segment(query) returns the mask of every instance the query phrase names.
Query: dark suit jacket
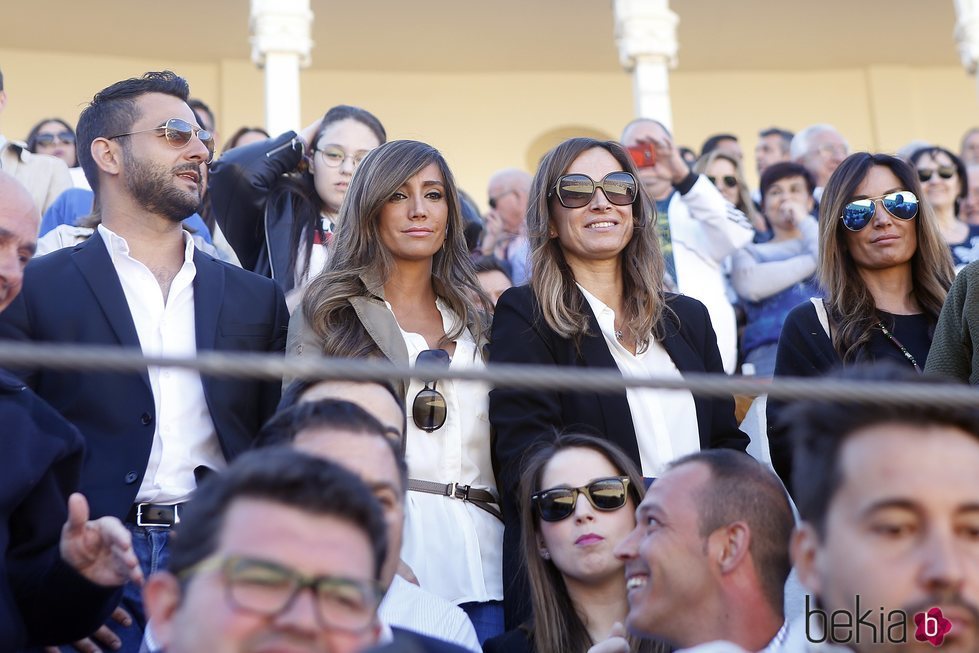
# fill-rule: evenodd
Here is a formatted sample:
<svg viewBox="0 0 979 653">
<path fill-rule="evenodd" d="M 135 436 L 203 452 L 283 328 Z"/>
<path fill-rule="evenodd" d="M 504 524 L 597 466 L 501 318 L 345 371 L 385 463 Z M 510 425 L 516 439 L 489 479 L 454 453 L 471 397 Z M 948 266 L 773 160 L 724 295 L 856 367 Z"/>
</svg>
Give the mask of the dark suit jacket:
<svg viewBox="0 0 979 653">
<path fill-rule="evenodd" d="M 504 511 L 504 584 L 507 627 L 512 628 L 529 618 L 529 607 L 519 604 L 528 593 L 510 585 L 518 578 L 519 526 L 515 497 L 522 467 L 521 458 L 531 444 L 555 429 L 583 431 L 604 436 L 624 450 L 639 467 L 640 462 L 638 445 L 625 390 L 601 394 L 590 392 L 527 391 L 497 387 L 490 394 L 490 420 L 494 429 L 493 463 Z M 582 304 L 589 321 L 589 334 L 581 339 L 580 350 L 572 340 L 560 336 L 547 326 L 540 313 L 540 306 L 530 287 L 524 286 L 505 291 L 496 305 L 490 348 L 490 362 L 556 365 L 574 368 L 617 368 L 597 321 L 583 297 Z M 699 301 L 681 295 L 668 295 L 662 323 L 664 338 L 662 345 L 681 372 L 702 373 L 723 373 L 723 367 L 707 310 Z M 733 398 L 716 399 L 694 396 L 701 447 L 745 450 L 750 439 L 737 428 Z"/>
<path fill-rule="evenodd" d="M 126 518 L 143 478 L 152 443 L 156 411 L 147 373 L 125 374 L 82 371 L 55 371 L 34 370 L 23 375 L 29 386 L 82 432 L 87 448 L 79 489 L 87 496 L 94 517 L 109 515 Z M 0 316 L 0 338 L 44 342 L 120 346 L 139 350 L 138 337 L 119 278 L 98 231 L 87 242 L 34 259 L 27 267 L 21 294 Z M 223 263 L 197 250 L 194 255 L 196 274 L 193 283 L 197 351 L 284 352 L 288 315 L 282 290 L 272 280 Z M 203 390 L 224 456 L 229 460 L 248 449 L 259 428 L 274 412 L 280 392 L 279 382 L 203 376 Z"/>
<path fill-rule="evenodd" d="M 79 432 L 7 371 L 0 371 L 0 495 L 0 651 L 15 651 L 29 645 L 65 643 L 88 635 L 101 624 L 118 601 L 118 589 L 95 586 L 62 561 L 59 550 L 61 528 L 67 519 L 67 499 L 77 484 L 83 453 L 83 442 Z"/>
<path fill-rule="evenodd" d="M 393 641 L 387 644 L 371 648 L 367 653 L 469 653 L 468 650 L 456 644 L 448 642 L 401 628 L 392 627 Z"/>
</svg>

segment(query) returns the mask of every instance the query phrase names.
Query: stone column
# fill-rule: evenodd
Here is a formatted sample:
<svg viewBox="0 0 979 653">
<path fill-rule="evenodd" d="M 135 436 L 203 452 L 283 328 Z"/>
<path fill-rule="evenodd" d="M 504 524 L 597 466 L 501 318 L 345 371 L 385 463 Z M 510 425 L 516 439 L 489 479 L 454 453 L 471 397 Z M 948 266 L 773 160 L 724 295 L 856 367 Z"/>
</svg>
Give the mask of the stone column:
<svg viewBox="0 0 979 653">
<path fill-rule="evenodd" d="M 615 39 L 618 47 L 621 65 L 633 75 L 635 110 L 636 116 L 657 119 L 672 130 L 672 113 L 669 89 L 669 70 L 676 67 L 678 46 L 676 29 L 680 18 L 668 7 L 668 0 L 614 0 Z"/>
<path fill-rule="evenodd" d="M 308 0 L 251 0 L 250 30 L 253 62 L 265 70 L 265 105 L 266 129 L 274 136 L 289 130 L 301 130 L 299 70 L 310 64 L 310 52 L 312 47 L 311 28 L 313 17 Z"/>
</svg>

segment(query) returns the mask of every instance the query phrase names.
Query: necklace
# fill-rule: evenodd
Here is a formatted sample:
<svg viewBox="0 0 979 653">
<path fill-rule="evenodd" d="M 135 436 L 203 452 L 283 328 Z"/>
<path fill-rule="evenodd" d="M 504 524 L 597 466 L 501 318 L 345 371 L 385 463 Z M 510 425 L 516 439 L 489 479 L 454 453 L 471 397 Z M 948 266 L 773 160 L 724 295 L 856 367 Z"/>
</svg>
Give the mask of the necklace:
<svg viewBox="0 0 979 653">
<path fill-rule="evenodd" d="M 884 326 L 883 322 L 878 321 L 877 326 L 888 340 L 901 351 L 904 356 L 913 366 L 919 373 L 922 371 L 916 360 L 909 350 Z"/>
<path fill-rule="evenodd" d="M 622 331 L 616 328 L 615 332 L 615 336 L 617 340 L 622 341 L 624 336 Z"/>
</svg>

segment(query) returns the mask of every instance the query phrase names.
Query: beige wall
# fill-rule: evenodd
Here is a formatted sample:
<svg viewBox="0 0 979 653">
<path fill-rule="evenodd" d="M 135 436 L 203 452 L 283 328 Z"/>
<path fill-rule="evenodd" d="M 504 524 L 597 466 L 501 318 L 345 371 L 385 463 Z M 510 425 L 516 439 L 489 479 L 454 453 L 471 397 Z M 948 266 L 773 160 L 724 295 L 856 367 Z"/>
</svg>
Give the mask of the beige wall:
<svg viewBox="0 0 979 653">
<path fill-rule="evenodd" d="M 632 116 L 631 81 L 627 74 L 522 73 L 440 74 L 391 74 L 306 70 L 302 77 L 302 120 L 308 124 L 330 106 L 342 102 L 368 107 L 382 119 L 391 137 L 427 140 L 444 151 L 462 187 L 483 203 L 486 180 L 494 170 L 514 165 L 531 170 L 545 145 L 580 128 L 615 137 Z M 878 65 L 870 68 L 815 71 L 756 71 L 709 73 L 673 73 L 671 80 L 677 141 L 697 149 L 710 132 L 731 131 L 743 141 L 749 174 L 754 179 L 753 149 L 758 129 L 774 125 L 796 130 L 814 122 L 829 122 L 839 127 L 855 149 L 893 150 L 918 137 L 956 149 L 963 130 L 979 123 L 974 79 L 955 67 L 928 68 Z M 73 122 L 93 92 L 119 79 L 168 66 L 189 79 L 193 94 L 206 100 L 218 114 L 219 127 L 225 137 L 241 125 L 263 124 L 263 75 L 249 61 L 184 62 L 0 49 L 9 103 L 0 120 L 0 131 L 10 138 L 22 138 L 38 118 L 57 114 Z"/>
</svg>

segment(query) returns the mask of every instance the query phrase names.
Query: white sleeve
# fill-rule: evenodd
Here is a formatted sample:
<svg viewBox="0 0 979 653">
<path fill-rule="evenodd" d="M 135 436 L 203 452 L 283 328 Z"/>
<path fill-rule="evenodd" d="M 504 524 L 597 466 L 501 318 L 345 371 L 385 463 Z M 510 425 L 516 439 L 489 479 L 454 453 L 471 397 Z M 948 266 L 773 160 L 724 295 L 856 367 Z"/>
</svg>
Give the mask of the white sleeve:
<svg viewBox="0 0 979 653">
<path fill-rule="evenodd" d="M 718 263 L 753 240 L 754 230 L 744 213 L 725 200 L 713 184 L 704 175 L 700 175 L 688 193 L 679 195 L 680 199 L 686 206 L 692 219 L 698 222 L 704 231 L 704 241 L 707 251 L 700 253 L 708 256 Z"/>
</svg>

